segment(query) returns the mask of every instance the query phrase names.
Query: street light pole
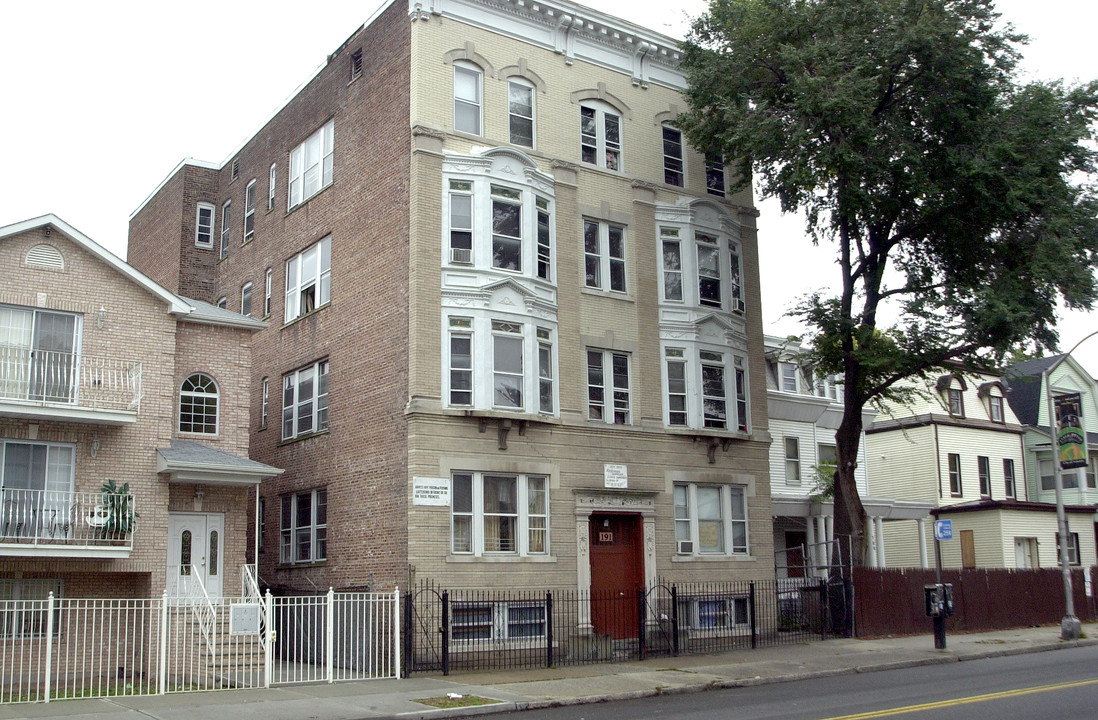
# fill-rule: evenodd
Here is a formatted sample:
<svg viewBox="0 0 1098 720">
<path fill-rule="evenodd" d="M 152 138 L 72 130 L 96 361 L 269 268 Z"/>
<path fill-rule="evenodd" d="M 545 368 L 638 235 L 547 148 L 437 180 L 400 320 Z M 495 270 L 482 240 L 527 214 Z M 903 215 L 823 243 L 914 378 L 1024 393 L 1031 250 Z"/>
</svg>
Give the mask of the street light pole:
<svg viewBox="0 0 1098 720">
<path fill-rule="evenodd" d="M 1053 403 L 1052 382 L 1052 373 L 1082 342 L 1098 334 L 1097 330 L 1081 339 L 1066 353 L 1044 371 L 1043 376 L 1049 424 L 1050 449 L 1052 453 L 1052 459 L 1059 540 L 1059 554 L 1064 592 L 1065 614 L 1061 621 L 1062 639 L 1067 640 L 1078 639 L 1081 635 L 1081 624 L 1075 613 L 1070 565 L 1068 525 L 1063 497 L 1063 480 L 1059 457 L 1055 410 Z"/>
</svg>

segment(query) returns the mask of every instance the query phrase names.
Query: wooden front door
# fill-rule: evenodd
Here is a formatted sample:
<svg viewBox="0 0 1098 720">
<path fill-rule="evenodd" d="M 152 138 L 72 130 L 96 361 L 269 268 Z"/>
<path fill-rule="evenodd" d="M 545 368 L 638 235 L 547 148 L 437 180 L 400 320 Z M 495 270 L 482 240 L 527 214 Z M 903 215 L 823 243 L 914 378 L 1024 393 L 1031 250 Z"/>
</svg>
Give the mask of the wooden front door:
<svg viewBox="0 0 1098 720">
<path fill-rule="evenodd" d="M 974 537 L 974 531 L 970 530 L 960 530 L 960 541 L 962 561 L 962 568 L 976 568 Z"/>
<path fill-rule="evenodd" d="M 616 639 L 637 637 L 638 609 L 638 590 L 644 586 L 642 546 L 642 524 L 640 515 L 618 515 L 596 514 L 591 516 L 589 525 L 590 545 L 592 623 L 596 633 L 610 636 Z"/>
<path fill-rule="evenodd" d="M 785 540 L 786 578 L 800 578 L 805 577 L 805 547 L 807 540 L 806 532 L 800 531 L 786 531 Z"/>
</svg>

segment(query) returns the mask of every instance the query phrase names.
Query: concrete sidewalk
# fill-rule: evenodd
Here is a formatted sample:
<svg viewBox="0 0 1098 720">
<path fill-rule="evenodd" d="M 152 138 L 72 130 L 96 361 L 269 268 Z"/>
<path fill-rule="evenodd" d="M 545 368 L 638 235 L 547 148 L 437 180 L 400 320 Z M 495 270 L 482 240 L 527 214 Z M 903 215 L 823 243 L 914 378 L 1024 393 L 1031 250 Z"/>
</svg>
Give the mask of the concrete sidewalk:
<svg viewBox="0 0 1098 720">
<path fill-rule="evenodd" d="M 414 676 L 404 679 L 283 687 L 266 690 L 231 690 L 146 697 L 56 701 L 48 704 L 20 704 L 0 706 L 0 720 L 23 718 L 66 718 L 72 720 L 243 720 L 351 720 L 388 717 L 415 719 L 478 714 L 751 685 L 1052 650 L 1098 644 L 1098 625 L 1084 625 L 1084 640 L 1061 642 L 1059 626 L 947 636 L 947 650 L 934 650 L 929 621 L 926 635 L 875 640 L 838 639 L 772 648 L 631 662 L 543 669 Z M 440 710 L 416 701 L 450 694 L 487 698 L 498 702 L 464 709 Z"/>
</svg>

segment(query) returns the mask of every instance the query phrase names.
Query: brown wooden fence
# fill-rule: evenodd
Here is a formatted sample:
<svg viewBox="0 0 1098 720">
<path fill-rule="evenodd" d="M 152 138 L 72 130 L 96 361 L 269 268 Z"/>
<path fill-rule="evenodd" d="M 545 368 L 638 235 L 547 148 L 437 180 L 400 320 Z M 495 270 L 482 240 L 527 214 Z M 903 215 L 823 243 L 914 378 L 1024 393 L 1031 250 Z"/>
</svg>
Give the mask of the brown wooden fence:
<svg viewBox="0 0 1098 720">
<path fill-rule="evenodd" d="M 947 632 L 983 631 L 1059 623 L 1064 614 L 1063 578 L 1058 568 L 1031 570 L 989 569 L 942 570 L 942 583 L 953 583 L 955 613 L 947 622 Z M 932 632 L 932 621 L 924 613 L 924 585 L 936 583 L 935 571 L 909 568 L 881 569 L 855 567 L 853 574 L 854 584 L 855 632 L 858 637 L 880 637 L 890 635 L 912 635 Z M 1082 622 L 1094 620 L 1094 612 L 1085 594 L 1084 569 L 1072 570 L 1075 612 Z"/>
</svg>

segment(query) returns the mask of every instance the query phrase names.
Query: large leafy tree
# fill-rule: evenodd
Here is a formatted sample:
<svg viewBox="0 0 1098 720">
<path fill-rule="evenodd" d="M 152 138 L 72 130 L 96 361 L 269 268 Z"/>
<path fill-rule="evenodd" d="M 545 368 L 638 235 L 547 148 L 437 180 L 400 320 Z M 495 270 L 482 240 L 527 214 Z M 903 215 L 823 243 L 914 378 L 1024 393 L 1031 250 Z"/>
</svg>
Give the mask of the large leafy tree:
<svg viewBox="0 0 1098 720">
<path fill-rule="evenodd" d="M 693 145 L 734 158 L 744 184 L 754 176 L 762 196 L 779 198 L 783 210 L 804 212 L 812 242 L 836 245 L 839 289 L 806 295 L 794 311 L 808 326 L 818 370 L 842 375 L 845 388 L 845 415 L 837 434 L 838 461 L 834 480 L 836 533 L 854 537 L 855 563 L 862 561 L 864 511 L 854 479 L 864 406 L 902 397 L 903 379 L 927 375 L 946 364 L 995 365 L 1013 348 L 1054 348 L 1056 302 L 1089 309 L 1096 298 L 1095 265 L 1098 258 L 1098 197 L 1090 183 L 1095 170 L 1094 125 L 1098 103 L 1098 82 L 1069 87 L 1061 83 L 1020 82 L 1016 68 L 1025 37 L 999 25 L 991 0 L 712 0 L 707 13 L 697 20 L 683 49 L 690 110 L 679 120 Z"/>
</svg>

